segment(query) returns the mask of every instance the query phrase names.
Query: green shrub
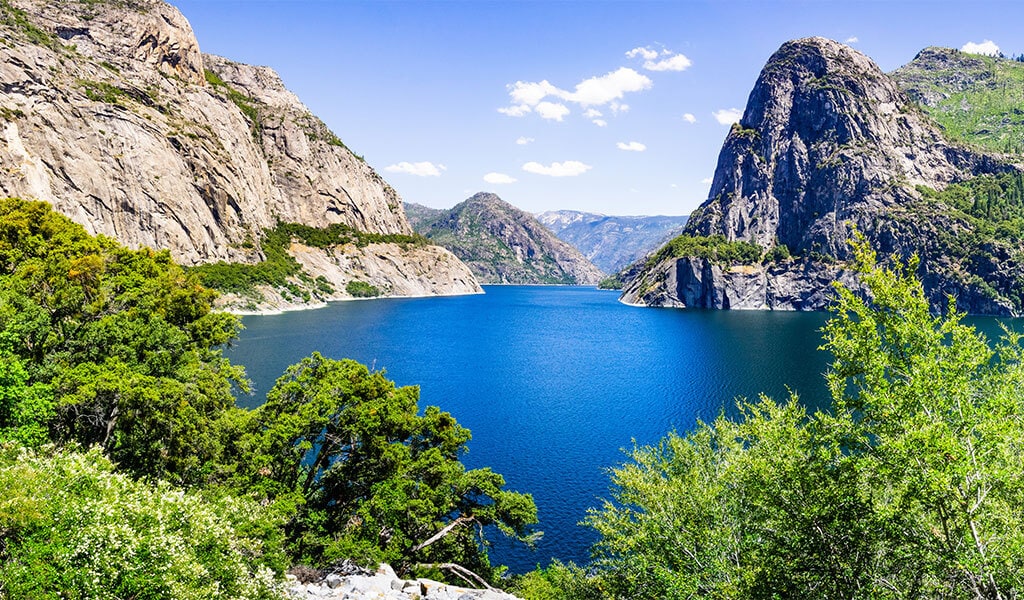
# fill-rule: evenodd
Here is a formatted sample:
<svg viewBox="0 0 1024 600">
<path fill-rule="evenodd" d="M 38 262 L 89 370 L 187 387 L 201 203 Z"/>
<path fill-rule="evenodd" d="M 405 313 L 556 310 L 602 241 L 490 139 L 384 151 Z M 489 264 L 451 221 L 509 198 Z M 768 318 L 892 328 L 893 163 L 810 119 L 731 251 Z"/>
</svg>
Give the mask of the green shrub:
<svg viewBox="0 0 1024 600">
<path fill-rule="evenodd" d="M 763 250 L 759 245 L 744 241 L 728 241 L 723 235 L 707 236 L 695 236 L 684 234 L 673 239 L 650 257 L 647 263 L 649 267 L 669 258 L 693 257 L 702 258 L 718 264 L 753 264 L 758 262 L 762 259 Z"/>
<path fill-rule="evenodd" d="M 352 296 L 358 298 L 366 298 L 377 297 L 381 295 L 381 291 L 376 287 L 366 282 L 356 280 L 352 280 L 346 286 L 346 292 Z"/>
<path fill-rule="evenodd" d="M 88 452 L 47 450 L 35 451 L 0 446 L 0 538 L 0 597 L 44 600 L 63 598 L 160 598 L 188 600 L 219 598 L 272 600 L 284 597 L 278 579 L 285 564 L 278 524 L 253 502 L 227 497 L 212 499 L 176 489 L 165 483 L 147 484 L 114 472 L 112 465 L 96 448 Z"/>
</svg>

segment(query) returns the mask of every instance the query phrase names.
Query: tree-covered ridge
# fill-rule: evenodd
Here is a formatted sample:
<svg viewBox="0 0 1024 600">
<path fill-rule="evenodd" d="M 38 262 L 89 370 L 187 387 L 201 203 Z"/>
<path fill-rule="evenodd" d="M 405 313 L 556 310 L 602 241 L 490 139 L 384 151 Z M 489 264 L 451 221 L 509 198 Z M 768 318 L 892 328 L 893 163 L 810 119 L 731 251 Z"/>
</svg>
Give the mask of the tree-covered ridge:
<svg viewBox="0 0 1024 600">
<path fill-rule="evenodd" d="M 489 525 L 529 543 L 537 517 L 532 497 L 504 489 L 504 478 L 488 469 L 467 470 L 460 461 L 470 434 L 450 415 L 433 406 L 420 413 L 417 388 L 402 388 L 358 363 L 314 355 L 287 371 L 258 410 L 236 408 L 232 389 L 248 390 L 244 372 L 220 354 L 241 327 L 237 317 L 210 310 L 215 294 L 170 259 L 169 253 L 126 249 L 108 238 L 94 237 L 44 203 L 3 198 L 0 202 L 0 481 L 24 480 L 0 495 L 0 597 L 19 589 L 17 597 L 134 597 L 201 598 L 217 585 L 225 598 L 273 597 L 272 581 L 290 561 L 322 566 L 337 558 L 352 558 L 369 565 L 387 559 L 404 572 L 435 573 L 439 565 L 458 564 L 493 582 L 500 571 L 488 564 L 484 527 Z M 143 581 L 136 572 L 166 561 L 178 587 L 164 588 L 160 578 Z M 82 476 L 41 481 L 40 471 L 82 470 Z M 102 547 L 94 556 L 78 556 L 79 549 Z M 102 568 L 103 578 L 83 576 Z M 56 578 L 50 566 L 68 571 Z M 123 512 L 125 523 L 110 520 Z M 146 554 L 133 562 L 131 552 Z"/>
<path fill-rule="evenodd" d="M 957 228 L 939 228 L 932 248 L 922 249 L 922 258 L 931 263 L 950 262 L 963 275 L 964 283 L 977 287 L 991 298 L 1009 302 L 1018 313 L 1024 311 L 1024 276 L 1019 267 L 1024 260 L 1024 174 L 1017 171 L 996 176 L 985 175 L 947 186 L 941 192 L 919 185 L 923 201 L 910 209 L 906 215 L 898 216 L 897 220 L 935 219 L 940 222 L 963 223 Z"/>
<path fill-rule="evenodd" d="M 949 139 L 976 146 L 992 151 L 1019 154 L 1024 152 L 1024 115 L 1021 108 L 1024 104 L 1024 62 L 1008 58 L 965 53 L 954 49 L 938 48 L 926 48 L 910 63 L 895 71 L 893 75 L 899 83 L 941 127 Z"/>
</svg>

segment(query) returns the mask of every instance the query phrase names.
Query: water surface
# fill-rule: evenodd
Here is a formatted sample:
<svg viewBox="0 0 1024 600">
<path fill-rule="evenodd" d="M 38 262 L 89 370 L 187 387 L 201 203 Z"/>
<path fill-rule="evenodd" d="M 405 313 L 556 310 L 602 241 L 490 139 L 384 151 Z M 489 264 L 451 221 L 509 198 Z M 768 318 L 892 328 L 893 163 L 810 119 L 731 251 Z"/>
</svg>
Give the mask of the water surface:
<svg viewBox="0 0 1024 600">
<path fill-rule="evenodd" d="M 439 405 L 474 433 L 463 461 L 470 467 L 489 466 L 505 476 L 511 489 L 533 493 L 545 535 L 534 552 L 496 540 L 491 560 L 521 572 L 555 558 L 585 562 L 594 533 L 576 524 L 608 494 L 607 468 L 624 461 L 622 449 L 655 442 L 671 430 L 689 431 L 698 419 L 712 420 L 722 411 L 734 413 L 735 399 L 764 393 L 782 400 L 792 389 L 807 405 L 818 406 L 828 402 L 822 375 L 830 357 L 820 350 L 820 329 L 829 315 L 821 313 L 647 309 L 621 305 L 615 292 L 573 287 L 487 286 L 485 295 L 416 299 L 390 299 L 335 303 L 318 310 L 244 318 L 245 330 L 228 356 L 246 367 L 256 389 L 249 405 L 257 405 L 285 368 L 316 350 L 331 358 L 352 358 L 386 372 L 400 385 L 420 385 L 422 406 Z M 993 321 L 974 320 L 993 330 Z"/>
</svg>

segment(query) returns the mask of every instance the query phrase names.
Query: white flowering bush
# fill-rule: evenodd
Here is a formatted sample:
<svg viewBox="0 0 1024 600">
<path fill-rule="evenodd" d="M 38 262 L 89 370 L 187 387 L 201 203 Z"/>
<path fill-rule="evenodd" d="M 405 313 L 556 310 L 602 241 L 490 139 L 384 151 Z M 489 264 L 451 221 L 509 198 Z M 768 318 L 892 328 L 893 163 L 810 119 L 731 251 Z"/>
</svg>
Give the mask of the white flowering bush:
<svg viewBox="0 0 1024 600">
<path fill-rule="evenodd" d="M 279 574 L 284 564 L 278 525 L 257 504 L 234 497 L 210 497 L 177 489 L 165 483 L 148 484 L 114 472 L 112 464 L 96 449 L 85 452 L 45 448 L 38 451 L 0 446 L 0 598 L 58 599 L 109 599 L 130 598 L 198 600 L 219 599 L 269 600 L 283 598 Z"/>
</svg>

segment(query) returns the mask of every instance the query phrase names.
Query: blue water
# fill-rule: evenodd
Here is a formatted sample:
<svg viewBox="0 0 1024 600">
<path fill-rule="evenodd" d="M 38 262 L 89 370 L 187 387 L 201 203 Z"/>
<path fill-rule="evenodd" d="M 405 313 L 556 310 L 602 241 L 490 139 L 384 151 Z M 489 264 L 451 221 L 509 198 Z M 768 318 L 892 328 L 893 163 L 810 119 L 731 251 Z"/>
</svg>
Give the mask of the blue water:
<svg viewBox="0 0 1024 600">
<path fill-rule="evenodd" d="M 241 340 L 228 353 L 233 362 L 245 365 L 256 392 L 247 402 L 256 406 L 284 369 L 315 350 L 333 358 L 352 358 L 381 370 L 400 385 L 420 385 L 422 406 L 439 405 L 474 433 L 464 462 L 471 468 L 487 466 L 504 475 L 510 488 L 534 494 L 544 536 L 533 552 L 495 536 L 491 561 L 521 573 L 554 558 L 585 563 L 594 534 L 577 523 L 609 493 L 608 468 L 626 460 L 622 449 L 655 442 L 671 430 L 689 431 L 698 419 L 712 420 L 723 410 L 733 413 L 735 399 L 764 393 L 780 399 L 795 391 L 806 405 L 819 406 L 828 402 L 822 376 L 830 357 L 817 349 L 827 314 L 645 309 L 618 304 L 617 293 L 574 287 L 488 286 L 485 295 L 418 299 L 391 299 L 336 303 L 318 310 L 245 318 Z"/>
</svg>

